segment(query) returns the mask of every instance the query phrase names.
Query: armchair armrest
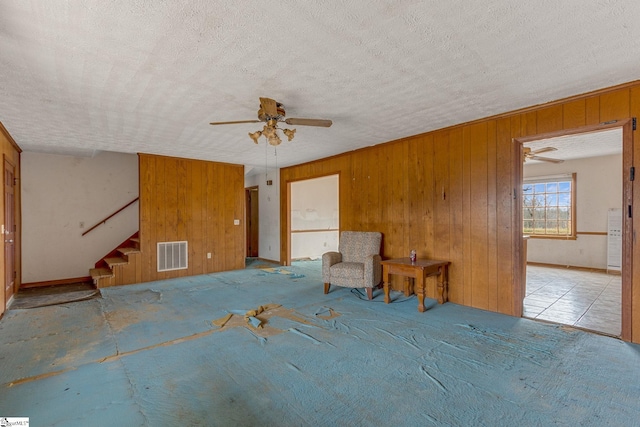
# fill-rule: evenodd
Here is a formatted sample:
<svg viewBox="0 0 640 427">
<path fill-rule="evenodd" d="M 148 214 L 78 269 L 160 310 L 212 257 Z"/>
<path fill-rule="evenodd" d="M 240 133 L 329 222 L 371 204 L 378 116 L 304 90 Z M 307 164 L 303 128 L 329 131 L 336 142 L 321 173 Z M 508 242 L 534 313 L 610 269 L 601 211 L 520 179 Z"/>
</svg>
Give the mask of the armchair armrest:
<svg viewBox="0 0 640 427">
<path fill-rule="evenodd" d="M 370 255 L 365 258 L 364 265 L 364 281 L 365 287 L 375 287 L 381 282 L 382 278 L 381 257 L 378 253 L 374 255 Z"/>
<path fill-rule="evenodd" d="M 324 283 L 330 283 L 330 267 L 335 264 L 342 262 L 342 254 L 337 252 L 327 252 L 322 255 L 322 275 Z"/>
</svg>

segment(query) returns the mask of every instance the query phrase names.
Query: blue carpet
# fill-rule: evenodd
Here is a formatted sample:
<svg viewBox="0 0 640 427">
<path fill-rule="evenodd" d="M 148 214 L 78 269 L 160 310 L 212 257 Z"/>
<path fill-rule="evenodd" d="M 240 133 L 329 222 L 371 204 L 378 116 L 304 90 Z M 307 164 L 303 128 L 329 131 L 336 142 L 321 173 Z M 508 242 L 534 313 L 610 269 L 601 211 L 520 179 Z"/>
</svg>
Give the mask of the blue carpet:
<svg viewBox="0 0 640 427">
<path fill-rule="evenodd" d="M 416 299 L 393 293 L 394 303 L 384 305 L 382 291 L 375 291 L 373 301 L 350 289 L 333 287 L 328 296 L 323 294 L 319 261 L 294 263 L 290 268 L 270 266 L 194 277 L 103 289 L 102 298 L 58 306 L 8 311 L 0 323 L 0 416 L 25 416 L 36 426 L 130 425 L 135 426 L 374 426 L 549 426 L 632 426 L 640 419 L 640 346 L 574 329 L 427 300 L 428 311 L 419 314 Z M 264 306 L 262 330 L 249 327 L 240 313 Z M 213 322 L 230 318 L 222 327 Z"/>
</svg>

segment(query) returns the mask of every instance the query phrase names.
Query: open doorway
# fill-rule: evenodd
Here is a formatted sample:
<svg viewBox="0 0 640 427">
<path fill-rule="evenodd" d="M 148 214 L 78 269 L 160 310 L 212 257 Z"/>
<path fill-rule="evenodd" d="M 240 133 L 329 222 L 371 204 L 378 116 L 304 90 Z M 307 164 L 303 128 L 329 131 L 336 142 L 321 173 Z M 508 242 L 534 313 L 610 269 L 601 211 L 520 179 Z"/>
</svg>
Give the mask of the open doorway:
<svg viewBox="0 0 640 427">
<path fill-rule="evenodd" d="M 259 187 L 257 186 L 250 187 L 245 188 L 245 198 L 246 206 L 245 210 L 246 214 L 246 257 L 259 257 Z"/>
<path fill-rule="evenodd" d="M 625 125 L 619 123 L 615 126 L 593 127 L 571 131 L 564 135 L 546 135 L 517 139 L 523 146 L 524 162 L 522 176 L 522 217 L 524 234 L 532 237 L 526 240 L 526 281 L 523 305 L 523 316 L 587 329 L 615 336 L 623 336 L 630 319 L 630 313 L 625 310 L 625 288 L 630 291 L 630 264 L 624 262 L 623 252 L 625 247 L 629 260 L 631 222 L 618 216 L 617 226 L 611 227 L 613 218 L 629 204 L 632 183 L 623 171 L 629 170 L 633 152 L 630 127 L 625 143 Z"/>
<path fill-rule="evenodd" d="M 322 254 L 329 251 L 334 251 L 338 250 L 339 224 L 339 174 L 298 181 L 289 183 L 288 202 L 290 219 L 289 224 L 289 234 L 290 244 L 289 261 L 294 260 L 316 259 L 321 258 Z"/>
</svg>

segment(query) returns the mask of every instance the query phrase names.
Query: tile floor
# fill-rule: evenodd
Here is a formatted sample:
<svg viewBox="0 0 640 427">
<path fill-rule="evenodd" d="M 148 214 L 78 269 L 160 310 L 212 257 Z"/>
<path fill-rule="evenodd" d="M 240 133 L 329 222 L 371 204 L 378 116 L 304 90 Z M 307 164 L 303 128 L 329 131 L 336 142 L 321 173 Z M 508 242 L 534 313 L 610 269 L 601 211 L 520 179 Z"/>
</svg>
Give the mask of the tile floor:
<svg viewBox="0 0 640 427">
<path fill-rule="evenodd" d="M 614 336 L 621 336 L 621 276 L 597 272 L 545 267 L 528 265 L 527 270 L 526 296 L 524 300 L 524 317 L 539 319 L 552 322 L 570 325 Z"/>
</svg>

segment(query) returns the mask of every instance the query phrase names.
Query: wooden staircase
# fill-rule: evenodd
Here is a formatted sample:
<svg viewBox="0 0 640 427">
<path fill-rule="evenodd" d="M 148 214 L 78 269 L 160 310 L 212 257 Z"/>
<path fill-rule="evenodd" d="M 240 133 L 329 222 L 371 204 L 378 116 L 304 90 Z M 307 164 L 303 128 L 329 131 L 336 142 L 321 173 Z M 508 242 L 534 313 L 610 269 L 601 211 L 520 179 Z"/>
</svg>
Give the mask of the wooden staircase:
<svg viewBox="0 0 640 427">
<path fill-rule="evenodd" d="M 95 268 L 90 269 L 90 274 L 96 287 L 99 288 L 139 283 L 141 282 L 140 242 L 137 232 L 95 264 Z"/>
</svg>

